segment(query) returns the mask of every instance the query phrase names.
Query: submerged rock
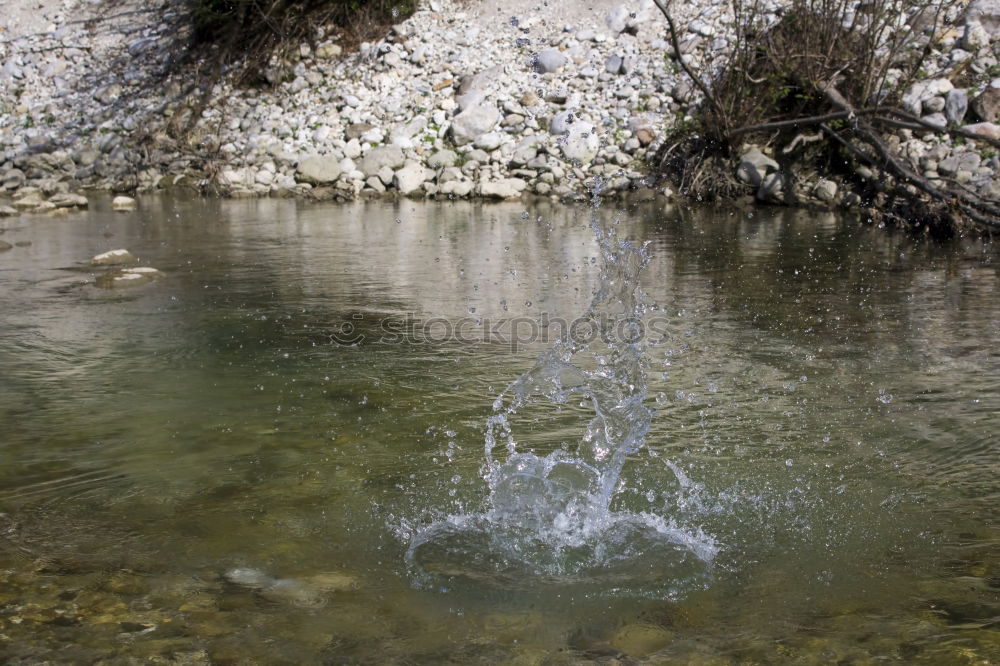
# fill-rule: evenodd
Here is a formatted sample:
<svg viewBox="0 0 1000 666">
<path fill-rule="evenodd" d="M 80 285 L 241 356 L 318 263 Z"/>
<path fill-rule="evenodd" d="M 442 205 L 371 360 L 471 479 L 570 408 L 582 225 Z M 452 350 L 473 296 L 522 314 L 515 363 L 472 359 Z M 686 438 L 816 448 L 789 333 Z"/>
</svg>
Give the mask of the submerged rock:
<svg viewBox="0 0 1000 666">
<path fill-rule="evenodd" d="M 91 259 L 90 263 L 96 266 L 119 265 L 124 264 L 136 262 L 136 257 L 130 253 L 127 249 L 117 249 L 96 255 Z"/>
<path fill-rule="evenodd" d="M 0 252 L 8 251 L 12 249 L 13 247 L 12 245 L 4 241 L 0 241 Z"/>
<path fill-rule="evenodd" d="M 82 195 L 71 193 L 57 193 L 49 198 L 49 202 L 60 208 L 70 208 L 74 207 L 85 208 L 88 206 L 88 200 Z"/>
<path fill-rule="evenodd" d="M 112 201 L 112 209 L 118 211 L 125 211 L 134 210 L 137 206 L 135 198 L 120 195 L 114 197 Z"/>
<path fill-rule="evenodd" d="M 5 205 L 0 205 L 0 217 L 10 217 L 15 216 L 19 213 L 15 208 Z"/>
<path fill-rule="evenodd" d="M 664 649 L 673 642 L 673 634 L 662 627 L 646 624 L 631 624 L 623 627 L 614 635 L 610 642 L 611 646 L 633 658 L 642 658 Z"/>
<path fill-rule="evenodd" d="M 133 268 L 128 268 L 110 272 L 97 277 L 95 283 L 100 287 L 107 289 L 112 289 L 138 286 L 142 286 L 162 277 L 163 273 L 156 269 L 151 267 L 137 267 Z"/>
<path fill-rule="evenodd" d="M 222 574 L 223 579 L 230 583 L 247 587 L 256 588 L 260 588 L 267 587 L 275 583 L 275 579 L 259 569 L 242 567 L 231 568 Z"/>
</svg>

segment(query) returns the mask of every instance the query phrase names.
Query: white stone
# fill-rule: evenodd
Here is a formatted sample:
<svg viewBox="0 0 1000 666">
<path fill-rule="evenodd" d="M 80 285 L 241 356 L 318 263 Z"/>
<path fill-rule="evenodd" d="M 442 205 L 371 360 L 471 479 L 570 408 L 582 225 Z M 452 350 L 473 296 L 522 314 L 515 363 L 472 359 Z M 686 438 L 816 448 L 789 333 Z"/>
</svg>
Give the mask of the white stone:
<svg viewBox="0 0 1000 666">
<path fill-rule="evenodd" d="M 300 161 L 296 169 L 296 176 L 298 181 L 314 185 L 323 185 L 335 182 L 342 172 L 337 157 L 333 155 L 311 155 Z"/>
<path fill-rule="evenodd" d="M 561 141 L 561 146 L 564 157 L 569 160 L 587 164 L 595 158 L 600 148 L 600 140 L 595 127 L 590 123 L 583 121 L 578 121 L 570 125 L 565 139 Z"/>
<path fill-rule="evenodd" d="M 343 149 L 345 157 L 355 159 L 361 156 L 362 152 L 361 143 L 356 139 L 352 139 L 345 144 Z"/>
<path fill-rule="evenodd" d="M 137 207 L 137 203 L 134 198 L 122 195 L 118 195 L 113 198 L 112 203 L 112 209 L 116 211 L 128 211 L 133 210 Z"/>
<path fill-rule="evenodd" d="M 395 186 L 404 196 L 417 192 L 421 187 L 425 181 L 433 177 L 433 172 L 427 169 L 422 165 L 416 162 L 412 162 L 395 172 L 393 181 Z"/>
<path fill-rule="evenodd" d="M 510 178 L 498 181 L 484 181 L 479 184 L 479 192 L 481 196 L 488 197 L 506 199 L 518 198 L 527 185 L 526 181 L 516 178 Z"/>
<path fill-rule="evenodd" d="M 473 141 L 478 137 L 492 130 L 501 121 L 501 115 L 498 109 L 491 104 L 470 106 L 453 118 L 451 128 L 452 137 L 457 145 L 464 145 Z"/>
<path fill-rule="evenodd" d="M 489 132 L 480 136 L 475 139 L 474 144 L 475 147 L 487 151 L 492 151 L 501 146 L 506 136 L 503 132 L 493 131 L 495 132 Z"/>
<path fill-rule="evenodd" d="M 126 249 L 116 249 L 94 256 L 90 261 L 91 265 L 101 266 L 112 265 L 117 265 L 135 262 L 136 258 Z"/>
<path fill-rule="evenodd" d="M 962 44 L 963 48 L 973 52 L 977 51 L 981 48 L 989 46 L 990 40 L 990 35 L 979 20 L 970 20 L 965 24 L 962 40 Z"/>
</svg>

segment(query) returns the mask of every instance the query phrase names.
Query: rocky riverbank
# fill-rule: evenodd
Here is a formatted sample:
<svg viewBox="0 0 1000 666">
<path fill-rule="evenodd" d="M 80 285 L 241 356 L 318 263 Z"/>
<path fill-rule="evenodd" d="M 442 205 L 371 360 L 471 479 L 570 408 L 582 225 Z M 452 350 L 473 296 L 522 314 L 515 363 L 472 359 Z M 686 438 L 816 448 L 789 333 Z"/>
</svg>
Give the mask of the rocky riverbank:
<svg viewBox="0 0 1000 666">
<path fill-rule="evenodd" d="M 8 16 L 0 49 L 0 191 L 14 200 L 5 213 L 59 207 L 51 199 L 91 188 L 126 192 L 178 188 L 219 191 L 231 196 L 307 196 L 345 199 L 374 196 L 514 198 L 530 194 L 568 199 L 583 198 L 600 182 L 604 192 L 640 199 L 673 194 L 650 178 L 649 163 L 667 131 L 697 114 L 700 94 L 674 58 L 664 20 L 651 0 L 578 2 L 571 5 L 430 0 L 382 40 L 347 54 L 338 42 L 320 33 L 312 45 L 302 44 L 293 60 L 272 63 L 269 89 L 236 88 L 224 78 L 204 97 L 184 71 L 170 72 L 186 28 L 183 15 L 166 4 L 158 7 L 79 4 L 71 0 L 28 14 L 24 0 L 7 0 Z M 932 39 L 933 51 L 921 80 L 905 97 L 906 108 L 934 124 L 965 126 L 970 133 L 999 138 L 1000 84 L 1000 1 L 979 0 L 957 7 Z M 998 198 L 1000 164 L 994 151 L 984 145 L 901 128 L 892 146 L 926 177 L 953 179 L 987 197 Z M 767 147 L 748 147 L 732 169 L 760 201 L 851 206 L 860 201 L 849 182 L 818 173 L 799 175 L 791 193 Z M 724 62 L 732 39 L 730 4 L 723 0 L 676 4 L 682 58 L 700 71 L 712 71 Z M 776 20 L 782 5 L 774 1 L 768 10 Z"/>
</svg>

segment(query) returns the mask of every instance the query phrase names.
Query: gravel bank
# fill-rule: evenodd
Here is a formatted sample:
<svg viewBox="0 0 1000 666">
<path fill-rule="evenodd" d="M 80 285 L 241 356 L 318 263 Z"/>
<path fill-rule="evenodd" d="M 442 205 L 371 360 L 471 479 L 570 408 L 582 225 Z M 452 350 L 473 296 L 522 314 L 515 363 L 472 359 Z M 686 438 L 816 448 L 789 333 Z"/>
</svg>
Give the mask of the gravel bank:
<svg viewBox="0 0 1000 666">
<path fill-rule="evenodd" d="M 651 0 L 557 3 L 429 0 L 385 39 L 348 54 L 321 33 L 313 46 L 302 44 L 294 61 L 273 64 L 270 89 L 238 89 L 224 82 L 213 89 L 189 136 L 176 131 L 188 122 L 197 92 L 185 76 L 164 77 L 185 27 L 181 16 L 169 8 L 48 1 L 39 11 L 23 0 L 7 0 L 0 52 L 0 190 L 15 199 L 6 210 L 44 210 L 52 195 L 91 188 L 129 192 L 172 188 L 215 189 L 232 196 L 304 195 L 345 199 L 363 196 L 429 196 L 513 198 L 531 194 L 569 199 L 585 197 L 599 178 L 606 193 L 645 198 L 672 193 L 653 187 L 646 165 L 666 130 L 696 113 L 700 95 L 672 58 L 664 21 Z M 931 121 L 961 125 L 999 138 L 1000 82 L 996 56 L 1000 37 L 1000 0 L 978 0 L 955 10 L 944 33 L 933 35 L 935 49 L 923 80 L 906 96 L 907 107 Z M 893 146 L 924 174 L 956 179 L 984 194 L 1000 194 L 997 155 L 972 140 L 957 146 L 940 137 L 901 129 Z M 731 17 L 727 0 L 702 0 L 677 6 L 682 57 L 706 72 L 723 64 L 729 46 Z M 847 185 L 814 173 L 796 182 L 797 199 L 830 206 L 855 204 Z M 779 199 L 764 187 L 776 166 L 765 147 L 747 150 L 738 173 L 766 201 Z M 769 7 L 776 18 L 780 2 Z"/>
</svg>

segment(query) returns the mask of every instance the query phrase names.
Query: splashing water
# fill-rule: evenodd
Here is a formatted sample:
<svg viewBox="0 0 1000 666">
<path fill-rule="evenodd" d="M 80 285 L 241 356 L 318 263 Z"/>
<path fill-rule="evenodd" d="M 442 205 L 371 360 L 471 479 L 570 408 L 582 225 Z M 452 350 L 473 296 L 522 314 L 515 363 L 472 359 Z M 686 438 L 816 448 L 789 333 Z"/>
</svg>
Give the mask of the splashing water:
<svg viewBox="0 0 1000 666">
<path fill-rule="evenodd" d="M 647 512 L 612 511 L 612 502 L 622 483 L 620 475 L 629 456 L 641 450 L 654 413 L 645 403 L 648 359 L 642 320 L 649 306 L 639 285 L 639 274 L 651 259 L 647 247 L 618 237 L 616 223 L 604 230 L 595 215 L 590 222 L 601 252 L 600 286 L 582 320 L 586 325 L 572 330 L 539 358 L 533 367 L 510 384 L 496 400 L 486 426 L 484 476 L 490 493 L 481 512 L 447 516 L 414 533 L 406 558 L 417 583 L 473 581 L 508 588 L 529 587 L 539 582 L 601 584 L 617 592 L 631 591 L 662 597 L 676 597 L 705 582 L 718 546 L 699 530 L 685 530 L 671 519 Z M 537 430 L 537 412 L 557 410 L 578 403 L 593 413 L 578 441 L 542 455 L 518 439 L 518 429 Z M 691 482 L 676 465 L 667 463 L 683 489 Z"/>
</svg>

